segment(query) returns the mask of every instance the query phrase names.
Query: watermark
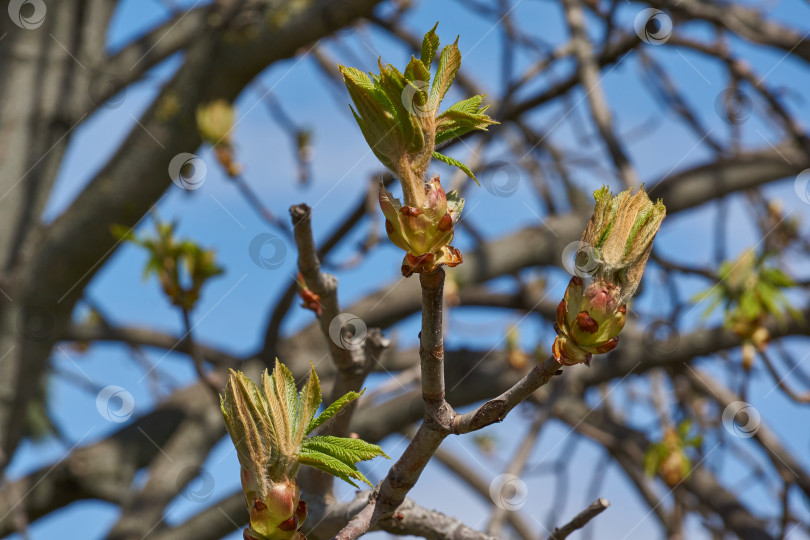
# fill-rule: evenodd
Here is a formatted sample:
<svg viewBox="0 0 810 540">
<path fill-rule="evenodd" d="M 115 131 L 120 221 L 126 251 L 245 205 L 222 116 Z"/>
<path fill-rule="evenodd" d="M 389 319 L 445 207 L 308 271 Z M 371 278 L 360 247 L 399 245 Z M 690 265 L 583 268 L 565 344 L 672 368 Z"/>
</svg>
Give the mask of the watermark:
<svg viewBox="0 0 810 540">
<path fill-rule="evenodd" d="M 564 268 L 571 274 L 583 278 L 592 277 L 599 266 L 599 260 L 596 249 L 586 242 L 578 241 L 570 242 L 563 250 L 562 255 L 562 263 Z"/>
<path fill-rule="evenodd" d="M 432 116 L 432 112 L 429 99 L 430 91 L 430 86 L 428 82 L 420 80 L 416 80 L 407 82 L 401 93 L 401 101 L 403 106 L 412 114 L 421 117 L 428 117 Z"/>
<path fill-rule="evenodd" d="M 13 23 L 19 27 L 25 29 L 37 29 L 43 24 L 45 19 L 47 8 L 44 0 L 11 0 L 8 5 L 8 13 Z"/>
<path fill-rule="evenodd" d="M 495 505 L 504 510 L 509 511 L 516 511 L 523 507 L 526 501 L 528 493 L 528 489 L 525 483 L 519 477 L 509 474 L 503 474 L 496 477 L 491 483 L 489 487 L 489 492 L 491 499 Z"/>
<path fill-rule="evenodd" d="M 806 204 L 810 204 L 810 167 L 798 174 L 794 182 L 794 188 L 796 193 L 800 200 Z"/>
<path fill-rule="evenodd" d="M 743 438 L 750 438 L 754 436 L 760 428 L 761 420 L 761 416 L 757 409 L 747 402 L 741 401 L 736 401 L 729 404 L 724 410 L 722 414 L 722 423 L 727 432 L 736 437 Z"/>
<path fill-rule="evenodd" d="M 482 176 L 481 183 L 487 191 L 497 197 L 504 198 L 510 197 L 517 192 L 520 182 L 520 170 L 513 164 L 502 161 L 495 161 L 488 167 L 486 172 Z"/>
<path fill-rule="evenodd" d="M 126 83 L 122 78 L 110 73 L 99 73 L 91 78 L 88 88 L 88 92 L 91 100 L 95 105 L 108 109 L 116 109 L 125 101 L 126 93 Z"/>
<path fill-rule="evenodd" d="M 179 153 L 171 159 L 168 169 L 169 175 L 175 185 L 186 190 L 195 190 L 200 188 L 204 183 L 207 173 L 207 167 L 204 161 L 196 155 L 189 153 Z"/>
<path fill-rule="evenodd" d="M 43 308 L 36 306 L 28 306 L 21 309 L 17 317 L 17 329 L 24 339 L 35 342 L 40 342 L 47 341 L 53 333 L 55 324 L 55 319 L 51 312 Z"/>
<path fill-rule="evenodd" d="M 664 320 L 659 320 L 652 323 L 646 327 L 642 337 L 642 342 L 646 351 L 657 356 L 668 356 L 677 352 L 680 346 L 680 335 L 675 326 Z"/>
<path fill-rule="evenodd" d="M 349 313 L 341 313 L 332 319 L 329 326 L 329 334 L 331 339 L 338 347 L 348 350 L 358 350 L 363 346 L 368 332 L 366 324 L 361 318 Z"/>
<path fill-rule="evenodd" d="M 636 33 L 641 40 L 649 44 L 656 45 L 663 45 L 670 37 L 673 30 L 673 25 L 672 20 L 668 14 L 660 10 L 653 8 L 647 8 L 639 12 L 634 21 L 634 28 Z"/>
<path fill-rule="evenodd" d="M 744 123 L 750 118 L 753 108 L 753 101 L 746 93 L 738 89 L 729 88 L 719 93 L 715 101 L 715 108 L 719 117 L 726 122 L 733 125 L 739 125 Z"/>
<path fill-rule="evenodd" d="M 204 468 L 197 466 L 189 466 L 182 470 L 178 476 L 177 481 L 177 487 L 184 498 L 194 503 L 202 503 L 210 500 L 213 494 L 215 486 L 215 481 L 213 475 Z"/>
<path fill-rule="evenodd" d="M 260 233 L 251 240 L 248 251 L 251 259 L 259 268 L 272 270 L 279 268 L 284 264 L 287 254 L 287 245 L 281 237 L 271 233 Z"/>
<path fill-rule="evenodd" d="M 116 423 L 121 423 L 125 422 L 132 416 L 135 406 L 135 402 L 132 394 L 120 386 L 111 385 L 102 389 L 97 396 L 96 403 L 97 410 L 102 417 L 111 422 Z"/>
</svg>

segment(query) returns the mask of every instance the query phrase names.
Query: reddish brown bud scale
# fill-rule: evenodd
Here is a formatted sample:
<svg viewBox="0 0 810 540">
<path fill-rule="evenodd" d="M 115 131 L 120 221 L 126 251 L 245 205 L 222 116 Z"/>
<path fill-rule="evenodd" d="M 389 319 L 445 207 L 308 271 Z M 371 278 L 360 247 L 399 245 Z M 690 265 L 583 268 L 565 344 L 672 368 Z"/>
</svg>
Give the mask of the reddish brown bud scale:
<svg viewBox="0 0 810 540">
<path fill-rule="evenodd" d="M 464 203 L 457 192 L 451 192 L 450 197 L 444 191 L 438 179 L 435 178 L 428 183 L 423 184 L 426 198 L 417 205 L 409 204 L 403 205 L 386 190 L 384 186 L 380 184 L 379 202 L 386 220 L 386 232 L 391 241 L 406 252 L 401 269 L 404 276 L 408 277 L 415 273 L 429 272 L 442 265 L 455 266 L 462 262 L 461 254 L 458 250 L 449 245 L 453 238 L 454 224 L 459 218 Z M 422 258 L 428 254 L 430 258 Z"/>
<path fill-rule="evenodd" d="M 619 341 L 619 336 L 613 338 L 609 341 L 602 345 L 596 348 L 595 352 L 598 354 L 603 354 L 612 351 L 617 345 Z"/>
<path fill-rule="evenodd" d="M 297 517 L 295 514 L 288 519 L 280 523 L 277 528 L 283 531 L 295 531 L 298 527 L 299 522 Z"/>
<path fill-rule="evenodd" d="M 304 522 L 306 520 L 308 513 L 307 505 L 305 501 L 300 500 L 296 509 L 295 515 L 298 520 L 299 524 Z"/>
<path fill-rule="evenodd" d="M 576 321 L 577 325 L 579 329 L 585 332 L 593 334 L 597 332 L 599 328 L 597 321 L 592 318 L 586 311 L 580 311 L 577 316 Z"/>
<path fill-rule="evenodd" d="M 414 207 L 408 206 L 403 206 L 400 211 L 404 215 L 411 217 L 415 217 L 420 215 L 424 213 L 421 209 L 418 209 Z"/>
<path fill-rule="evenodd" d="M 438 230 L 445 232 L 451 230 L 453 226 L 452 218 L 448 213 L 443 216 L 440 220 L 438 226 Z"/>
<path fill-rule="evenodd" d="M 566 320 L 565 318 L 567 310 L 567 302 L 563 299 L 558 305 L 556 311 L 556 320 L 554 324 L 555 331 L 558 335 L 561 333 L 563 328 L 566 328 Z"/>
</svg>

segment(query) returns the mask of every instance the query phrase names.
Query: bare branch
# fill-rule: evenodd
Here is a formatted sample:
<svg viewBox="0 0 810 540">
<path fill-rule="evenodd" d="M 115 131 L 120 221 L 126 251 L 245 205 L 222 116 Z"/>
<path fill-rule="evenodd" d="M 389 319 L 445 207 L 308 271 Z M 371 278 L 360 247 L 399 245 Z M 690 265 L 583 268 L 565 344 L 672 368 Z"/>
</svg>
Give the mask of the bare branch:
<svg viewBox="0 0 810 540">
<path fill-rule="evenodd" d="M 595 517 L 605 510 L 610 506 L 610 502 L 604 498 L 599 498 L 577 515 L 567 524 L 554 530 L 548 540 L 563 540 L 575 531 L 582 528 L 590 522 Z"/>
</svg>

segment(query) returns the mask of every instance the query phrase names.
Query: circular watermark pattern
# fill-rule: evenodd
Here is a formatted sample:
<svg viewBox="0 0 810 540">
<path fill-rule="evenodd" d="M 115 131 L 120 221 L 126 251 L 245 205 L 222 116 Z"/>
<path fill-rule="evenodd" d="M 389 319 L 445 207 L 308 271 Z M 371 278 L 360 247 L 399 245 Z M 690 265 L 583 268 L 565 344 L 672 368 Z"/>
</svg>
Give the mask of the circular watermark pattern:
<svg viewBox="0 0 810 540">
<path fill-rule="evenodd" d="M 806 204 L 810 204 L 810 167 L 798 174 L 794 182 L 794 188 L 796 193 L 800 200 Z"/>
<path fill-rule="evenodd" d="M 207 167 L 204 161 L 196 155 L 189 153 L 179 153 L 171 159 L 168 169 L 169 175 L 173 182 L 179 187 L 186 190 L 195 190 L 201 187 L 205 180 L 207 173 Z"/>
<path fill-rule="evenodd" d="M 178 476 L 177 481 L 177 487 L 184 498 L 194 503 L 202 503 L 207 501 L 212 497 L 215 486 L 215 481 L 213 475 L 204 468 L 197 466 L 189 466 L 182 470 Z"/>
<path fill-rule="evenodd" d="M 271 233 L 260 233 L 251 240 L 249 247 L 249 255 L 253 262 L 260 268 L 273 270 L 279 268 L 284 264 L 287 254 L 287 245 L 281 237 Z"/>
<path fill-rule="evenodd" d="M 583 278 L 592 277 L 599 266 L 599 260 L 596 249 L 587 243 L 580 241 L 575 241 L 570 243 L 563 249 L 562 256 L 562 262 L 565 269 L 571 274 Z"/>
<path fill-rule="evenodd" d="M 646 327 L 642 337 L 642 341 L 646 351 L 658 356 L 668 356 L 678 351 L 680 344 L 680 335 L 676 327 L 664 320 L 659 320 L 652 323 Z"/>
<path fill-rule="evenodd" d="M 47 8 L 44 0 L 11 0 L 8 5 L 8 13 L 13 23 L 21 28 L 28 29 L 37 29 L 42 25 L 45 19 Z"/>
<path fill-rule="evenodd" d="M 492 194 L 498 197 L 505 198 L 510 197 L 516 193 L 518 189 L 520 181 L 520 170 L 513 164 L 502 161 L 494 161 L 482 177 L 481 182 L 485 189 Z"/>
<path fill-rule="evenodd" d="M 491 483 L 489 487 L 489 492 L 491 499 L 495 505 L 504 510 L 509 511 L 516 511 L 523 507 L 526 501 L 528 493 L 528 489 L 525 483 L 519 477 L 509 474 L 503 474 L 496 477 Z"/>
<path fill-rule="evenodd" d="M 729 88 L 719 93 L 715 101 L 715 108 L 718 116 L 726 122 L 733 125 L 739 125 L 744 123 L 750 118 L 753 108 L 753 101 L 746 93 L 738 89 Z"/>
<path fill-rule="evenodd" d="M 321 19 L 324 26 L 330 34 L 336 34 L 341 37 L 347 37 L 354 32 L 354 28 L 353 23 L 360 18 L 360 14 L 357 9 L 354 3 L 348 0 L 336 0 L 327 3 L 321 11 Z"/>
<path fill-rule="evenodd" d="M 670 38 L 673 28 L 672 20 L 668 14 L 660 10 L 653 8 L 647 8 L 639 12 L 634 21 L 634 28 L 636 33 L 641 40 L 649 44 L 656 45 L 664 44 Z"/>
<path fill-rule="evenodd" d="M 19 311 L 17 318 L 17 328 L 21 335 L 27 340 L 35 342 L 40 342 L 47 341 L 53 333 L 55 322 L 53 314 L 49 311 L 41 307 L 35 306 L 28 306 Z"/>
<path fill-rule="evenodd" d="M 410 113 L 420 117 L 428 117 L 432 116 L 429 100 L 430 90 L 430 86 L 428 82 L 420 80 L 415 80 L 407 82 L 401 93 L 401 101 L 403 105 Z"/>
<path fill-rule="evenodd" d="M 724 410 L 722 414 L 722 423 L 727 432 L 734 436 L 741 438 L 750 438 L 754 436 L 760 428 L 761 420 L 761 416 L 757 409 L 747 402 L 741 401 L 736 401 L 729 404 Z"/>
<path fill-rule="evenodd" d="M 351 350 L 356 350 L 360 349 L 365 341 L 368 332 L 366 324 L 361 318 L 349 313 L 341 313 L 332 319 L 329 326 L 329 335 L 333 342 L 342 349 Z"/>
<path fill-rule="evenodd" d="M 102 417 L 111 422 L 118 423 L 126 422 L 132 415 L 135 407 L 135 402 L 133 396 L 126 389 L 119 386 L 111 385 L 102 389 L 97 396 L 96 403 L 97 410 Z"/>
<path fill-rule="evenodd" d="M 89 96 L 93 103 L 100 107 L 108 109 L 116 109 L 125 101 L 126 93 L 126 83 L 122 78 L 110 73 L 100 73 L 91 78 L 88 89 Z"/>
</svg>

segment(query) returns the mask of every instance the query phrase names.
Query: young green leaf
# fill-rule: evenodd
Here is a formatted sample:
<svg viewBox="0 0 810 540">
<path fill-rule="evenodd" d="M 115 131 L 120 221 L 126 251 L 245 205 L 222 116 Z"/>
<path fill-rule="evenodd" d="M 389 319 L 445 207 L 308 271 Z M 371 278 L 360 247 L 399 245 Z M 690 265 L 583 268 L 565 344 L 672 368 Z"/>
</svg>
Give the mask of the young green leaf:
<svg viewBox="0 0 810 540">
<path fill-rule="evenodd" d="M 484 114 L 488 107 L 478 108 L 471 111 L 466 109 L 476 101 L 469 103 L 473 98 L 464 102 L 459 102 L 437 117 L 436 136 L 436 144 L 438 145 L 474 130 L 479 130 L 486 131 L 488 126 L 499 123 L 492 120 L 488 115 Z M 483 96 L 474 96 L 480 105 L 480 98 Z M 456 109 L 457 104 L 461 106 Z"/>
<path fill-rule="evenodd" d="M 329 436 L 315 436 L 306 439 L 301 448 L 321 452 L 332 456 L 346 463 L 355 463 L 372 459 L 379 456 L 388 457 L 379 446 L 359 439 Z"/>
<path fill-rule="evenodd" d="M 373 487 L 369 480 L 359 471 L 355 465 L 350 465 L 336 458 L 324 453 L 314 450 L 302 448 L 298 456 L 299 463 L 315 468 L 342 479 L 356 488 L 360 487 L 351 479 L 357 479 Z"/>
<path fill-rule="evenodd" d="M 299 395 L 298 414 L 295 437 L 299 442 L 306 434 L 305 429 L 313 419 L 322 400 L 321 391 L 319 380 L 313 365 L 311 364 L 310 376 L 307 382 L 302 389 Z"/>
<path fill-rule="evenodd" d="M 419 81 L 427 85 L 430 80 L 430 72 L 421 61 L 412 56 L 412 57 L 406 68 L 404 73 L 406 80 L 413 82 L 414 81 Z"/>
<path fill-rule="evenodd" d="M 431 30 L 425 34 L 422 44 L 421 53 L 421 61 L 427 70 L 430 70 L 433 59 L 439 46 L 439 38 L 436 33 L 436 29 L 438 25 L 438 21 Z"/>
<path fill-rule="evenodd" d="M 449 89 L 461 64 L 461 56 L 457 45 L 458 39 L 452 44 L 444 47 L 442 51 L 434 80 L 431 87 L 430 98 L 430 108 L 433 110 L 438 110 L 442 100 Z"/>
<path fill-rule="evenodd" d="M 331 418 L 347 405 L 358 398 L 363 394 L 364 390 L 358 393 L 351 391 L 345 394 L 339 398 L 309 423 L 306 429 L 306 434 L 310 433 L 315 429 Z"/>
<path fill-rule="evenodd" d="M 468 166 L 463 163 L 448 156 L 442 154 L 438 152 L 433 152 L 433 157 L 449 165 L 457 167 L 467 174 L 471 178 L 476 181 L 476 183 L 480 185 L 477 179 Z"/>
</svg>

